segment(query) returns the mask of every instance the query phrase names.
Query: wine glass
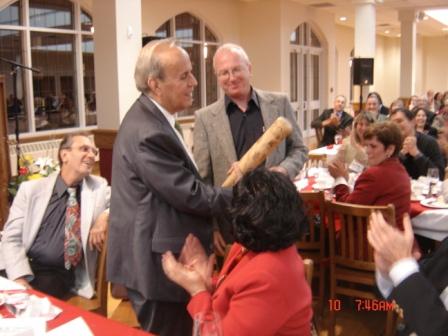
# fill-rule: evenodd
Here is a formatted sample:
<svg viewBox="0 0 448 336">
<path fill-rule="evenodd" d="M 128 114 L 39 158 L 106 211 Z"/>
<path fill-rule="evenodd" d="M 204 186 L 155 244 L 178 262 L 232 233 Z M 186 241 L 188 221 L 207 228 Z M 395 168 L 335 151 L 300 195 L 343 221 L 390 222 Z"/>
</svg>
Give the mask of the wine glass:
<svg viewBox="0 0 448 336">
<path fill-rule="evenodd" d="M 438 183 L 439 179 L 439 172 L 438 168 L 429 168 L 427 171 L 427 176 L 431 184 L 432 183 Z"/>
<path fill-rule="evenodd" d="M 223 336 L 221 325 L 221 320 L 219 316 L 216 312 L 202 312 L 195 315 L 194 318 L 193 332 L 193 336 Z"/>
<path fill-rule="evenodd" d="M 438 168 L 429 168 L 427 172 L 427 176 L 429 181 L 429 197 L 435 196 L 436 198 L 438 195 L 438 188 L 439 176 L 439 172 Z"/>
</svg>

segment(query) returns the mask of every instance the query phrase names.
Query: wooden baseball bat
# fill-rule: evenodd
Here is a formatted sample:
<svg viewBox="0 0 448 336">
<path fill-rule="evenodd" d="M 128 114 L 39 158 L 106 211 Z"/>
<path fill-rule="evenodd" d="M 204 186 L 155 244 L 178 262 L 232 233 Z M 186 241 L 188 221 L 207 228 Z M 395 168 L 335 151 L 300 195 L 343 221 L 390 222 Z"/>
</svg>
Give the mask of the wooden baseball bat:
<svg viewBox="0 0 448 336">
<path fill-rule="evenodd" d="M 283 140 L 291 134 L 292 130 L 292 126 L 288 120 L 280 116 L 243 156 L 239 162 L 239 167 L 243 175 L 259 166 L 274 150 Z M 237 182 L 237 174 L 231 173 L 223 183 L 221 187 L 231 187 Z"/>
</svg>

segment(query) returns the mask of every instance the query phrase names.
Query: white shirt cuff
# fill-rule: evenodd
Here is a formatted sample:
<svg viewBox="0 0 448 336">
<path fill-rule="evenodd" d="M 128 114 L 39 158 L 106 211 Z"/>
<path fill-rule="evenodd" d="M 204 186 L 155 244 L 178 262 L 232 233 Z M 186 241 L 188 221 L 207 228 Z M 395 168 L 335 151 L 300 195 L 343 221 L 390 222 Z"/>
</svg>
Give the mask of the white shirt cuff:
<svg viewBox="0 0 448 336">
<path fill-rule="evenodd" d="M 418 272 L 419 268 L 418 264 L 414 258 L 410 257 L 408 258 L 402 259 L 393 264 L 390 270 L 389 275 L 395 287 L 398 286 L 401 282 L 412 274 Z"/>
<path fill-rule="evenodd" d="M 341 177 L 337 177 L 334 182 L 333 187 L 339 185 L 347 185 L 348 187 L 348 183 L 346 179 L 344 178 L 346 177 L 339 176 Z"/>
<path fill-rule="evenodd" d="M 390 278 L 384 276 L 381 272 L 377 271 L 375 272 L 376 278 L 377 286 L 384 298 L 388 298 L 393 289 L 394 288 L 393 283 Z"/>
</svg>

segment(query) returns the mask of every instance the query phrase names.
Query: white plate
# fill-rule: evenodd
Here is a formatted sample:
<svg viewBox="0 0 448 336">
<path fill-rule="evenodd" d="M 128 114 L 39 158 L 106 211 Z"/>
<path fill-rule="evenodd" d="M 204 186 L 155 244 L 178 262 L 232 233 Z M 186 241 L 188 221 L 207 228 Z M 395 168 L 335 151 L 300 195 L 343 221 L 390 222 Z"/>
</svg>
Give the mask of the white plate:
<svg viewBox="0 0 448 336">
<path fill-rule="evenodd" d="M 446 203 L 440 202 L 437 200 L 433 198 L 429 198 L 420 201 L 421 204 L 427 207 L 441 209 L 448 209 L 448 204 Z"/>
</svg>

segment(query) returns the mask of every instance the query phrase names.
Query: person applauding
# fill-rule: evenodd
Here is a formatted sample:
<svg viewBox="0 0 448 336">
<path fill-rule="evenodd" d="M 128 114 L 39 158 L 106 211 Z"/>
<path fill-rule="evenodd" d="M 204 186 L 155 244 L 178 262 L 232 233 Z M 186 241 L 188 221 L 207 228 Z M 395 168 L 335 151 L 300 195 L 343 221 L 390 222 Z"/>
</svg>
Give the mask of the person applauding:
<svg viewBox="0 0 448 336">
<path fill-rule="evenodd" d="M 374 123 L 364 134 L 364 145 L 366 149 L 369 168 L 363 171 L 355 183 L 353 191 L 350 193 L 347 181 L 348 174 L 344 164 L 337 160 L 329 165 L 329 172 L 335 179 L 335 185 L 334 190 L 337 201 L 345 202 L 364 205 L 380 205 L 395 204 L 396 221 L 397 225 L 401 225 L 404 213 L 409 212 L 411 191 L 409 178 L 405 169 L 398 160 L 398 156 L 401 146 L 401 136 L 399 128 L 394 124 L 390 122 Z"/>
<path fill-rule="evenodd" d="M 191 235 L 187 238 L 178 261 L 170 251 L 164 254 L 162 264 L 167 277 L 191 294 L 188 310 L 191 315 L 213 311 L 219 314 L 222 322 L 223 335 L 310 335 L 311 305 L 311 291 L 305 279 L 303 262 L 296 249 L 294 244 L 306 220 L 301 200 L 294 186 L 287 177 L 280 173 L 270 172 L 263 168 L 249 173 L 234 187 L 231 211 L 236 240 L 216 281 L 212 282 L 211 277 L 213 259 L 208 258 L 198 240 Z"/>
</svg>

